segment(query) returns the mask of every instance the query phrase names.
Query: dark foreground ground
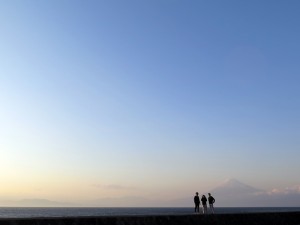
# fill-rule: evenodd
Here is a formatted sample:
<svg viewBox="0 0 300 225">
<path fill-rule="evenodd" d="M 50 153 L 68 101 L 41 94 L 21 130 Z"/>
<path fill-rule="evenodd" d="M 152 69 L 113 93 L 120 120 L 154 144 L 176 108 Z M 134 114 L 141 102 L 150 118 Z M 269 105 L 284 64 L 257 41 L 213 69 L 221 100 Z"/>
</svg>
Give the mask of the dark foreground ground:
<svg viewBox="0 0 300 225">
<path fill-rule="evenodd" d="M 281 213 L 258 213 L 236 214 L 227 214 L 205 215 L 174 215 L 166 216 L 168 215 L 158 216 L 127 216 L 93 217 L 79 217 L 57 218 L 38 218 L 10 219 L 0 218 L 0 225 L 300 225 L 300 212 L 283 212 Z"/>
</svg>

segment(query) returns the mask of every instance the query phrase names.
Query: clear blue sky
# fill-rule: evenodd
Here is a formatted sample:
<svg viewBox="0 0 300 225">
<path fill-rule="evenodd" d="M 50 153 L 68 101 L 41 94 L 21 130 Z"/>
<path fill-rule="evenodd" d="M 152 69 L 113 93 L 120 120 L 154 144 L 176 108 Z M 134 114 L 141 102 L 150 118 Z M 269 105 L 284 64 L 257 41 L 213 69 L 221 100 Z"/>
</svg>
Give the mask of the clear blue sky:
<svg viewBox="0 0 300 225">
<path fill-rule="evenodd" d="M 78 201 L 100 197 L 138 196 L 171 198 L 188 195 L 196 190 L 209 190 L 226 178 L 234 177 L 257 187 L 266 189 L 277 188 L 300 184 L 299 176 L 296 171 L 300 171 L 300 88 L 300 0 L 279 1 L 233 1 L 66 1 L 21 1 L 0 1 L 0 150 L 1 154 L 0 165 L 0 199 L 43 198 L 72 201 L 76 197 Z"/>
</svg>

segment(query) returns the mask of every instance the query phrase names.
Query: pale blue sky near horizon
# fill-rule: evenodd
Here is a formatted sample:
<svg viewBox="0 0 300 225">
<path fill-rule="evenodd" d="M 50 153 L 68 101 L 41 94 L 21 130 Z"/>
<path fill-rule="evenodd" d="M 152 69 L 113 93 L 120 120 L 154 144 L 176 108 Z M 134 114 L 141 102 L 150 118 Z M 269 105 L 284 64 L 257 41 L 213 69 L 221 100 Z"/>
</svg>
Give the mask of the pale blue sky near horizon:
<svg viewBox="0 0 300 225">
<path fill-rule="evenodd" d="M 0 1 L 0 8 L 0 118 L 1 178 L 0 198 L 13 198 L 38 197 L 69 200 L 76 196 L 80 201 L 85 198 L 134 195 L 151 197 L 158 196 L 169 198 L 186 195 L 196 189 L 208 190 L 227 178 L 233 177 L 263 189 L 282 188 L 299 184 L 300 159 L 300 75 L 300 2 L 295 0 L 283 1 L 216 1 L 77 1 L 50 1 Z M 65 189 L 75 186 L 74 190 L 65 198 Z"/>
</svg>

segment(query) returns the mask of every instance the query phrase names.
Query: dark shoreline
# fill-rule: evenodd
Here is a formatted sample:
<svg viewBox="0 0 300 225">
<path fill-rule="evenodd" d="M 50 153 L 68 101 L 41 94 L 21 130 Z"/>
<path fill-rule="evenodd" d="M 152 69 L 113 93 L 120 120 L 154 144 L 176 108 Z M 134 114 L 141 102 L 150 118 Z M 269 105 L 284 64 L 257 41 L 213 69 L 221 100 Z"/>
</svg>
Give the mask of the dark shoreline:
<svg viewBox="0 0 300 225">
<path fill-rule="evenodd" d="M 300 225 L 300 212 L 280 212 L 278 213 L 249 213 L 227 214 L 204 215 L 200 214 L 180 215 L 173 215 L 129 216 L 104 216 L 74 217 L 56 217 L 24 218 L 0 218 L 0 225 L 196 225 L 194 224 L 201 225 Z"/>
</svg>

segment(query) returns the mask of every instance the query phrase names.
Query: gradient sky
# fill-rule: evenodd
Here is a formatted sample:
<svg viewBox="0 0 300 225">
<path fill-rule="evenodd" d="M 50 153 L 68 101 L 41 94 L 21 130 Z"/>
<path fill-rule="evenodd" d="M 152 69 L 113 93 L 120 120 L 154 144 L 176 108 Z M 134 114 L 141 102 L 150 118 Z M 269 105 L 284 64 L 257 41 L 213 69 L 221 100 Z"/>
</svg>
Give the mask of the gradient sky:
<svg viewBox="0 0 300 225">
<path fill-rule="evenodd" d="M 31 1 L 0 1 L 0 181 L 0 200 L 15 200 L 27 198 L 43 198 L 59 201 L 81 201 L 106 197 L 137 196 L 167 199 L 193 195 L 195 191 L 209 190 L 228 178 L 235 178 L 261 189 L 282 188 L 300 184 L 300 116 L 300 0 L 207 1 L 147 0 L 77 1 L 73 0 Z"/>
</svg>

